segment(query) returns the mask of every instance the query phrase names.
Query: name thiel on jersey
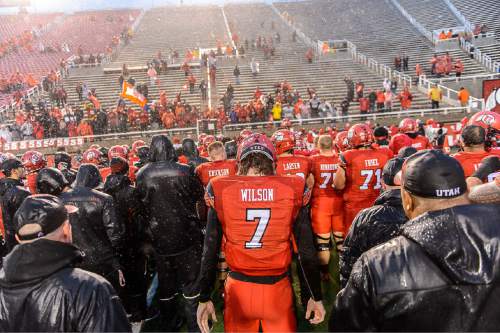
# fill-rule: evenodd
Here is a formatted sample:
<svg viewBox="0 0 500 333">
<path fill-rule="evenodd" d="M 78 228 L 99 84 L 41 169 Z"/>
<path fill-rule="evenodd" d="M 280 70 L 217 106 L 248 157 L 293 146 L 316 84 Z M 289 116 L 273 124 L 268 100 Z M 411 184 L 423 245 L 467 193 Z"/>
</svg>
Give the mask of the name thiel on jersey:
<svg viewBox="0 0 500 333">
<path fill-rule="evenodd" d="M 246 202 L 265 202 L 274 201 L 274 189 L 268 188 L 262 188 L 258 189 L 241 189 L 240 191 L 241 197 L 241 201 Z"/>
</svg>

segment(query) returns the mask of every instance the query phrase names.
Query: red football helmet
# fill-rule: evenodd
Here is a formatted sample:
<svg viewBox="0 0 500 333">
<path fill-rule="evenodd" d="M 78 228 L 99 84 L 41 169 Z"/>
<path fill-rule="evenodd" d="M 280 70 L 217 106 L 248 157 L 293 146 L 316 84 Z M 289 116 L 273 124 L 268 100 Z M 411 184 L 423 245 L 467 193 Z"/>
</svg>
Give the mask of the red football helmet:
<svg viewBox="0 0 500 333">
<path fill-rule="evenodd" d="M 293 133 L 289 130 L 286 129 L 282 129 L 277 131 L 272 135 L 271 140 L 273 143 L 276 149 L 276 153 L 279 155 L 291 150 L 295 147 L 295 138 L 294 133 Z"/>
<path fill-rule="evenodd" d="M 37 151 L 30 151 L 32 150 L 25 152 L 22 157 L 21 160 L 24 166 L 28 172 L 34 172 L 38 171 L 46 166 L 46 161 L 43 154 Z"/>
<path fill-rule="evenodd" d="M 200 146 L 202 145 L 204 141 L 207 136 L 208 135 L 204 133 L 200 133 L 202 134 L 199 134 L 198 139 L 198 145 Z"/>
<path fill-rule="evenodd" d="M 245 158 L 249 154 L 255 152 L 263 154 L 274 162 L 277 160 L 276 153 L 274 146 L 269 138 L 263 134 L 255 133 L 243 140 L 239 146 L 237 156 L 237 160 L 240 161 Z"/>
<path fill-rule="evenodd" d="M 245 129 L 241 131 L 237 140 L 238 143 L 240 143 L 247 138 L 253 134 L 253 132 L 252 131 L 248 129 Z"/>
<path fill-rule="evenodd" d="M 127 149 L 122 146 L 115 145 L 110 148 L 108 152 L 108 159 L 110 160 L 114 157 L 121 157 L 125 159 L 127 159 Z"/>
<path fill-rule="evenodd" d="M 340 152 L 347 150 L 349 148 L 349 144 L 347 138 L 348 131 L 342 131 L 337 133 L 336 137 L 334 142 L 337 149 Z"/>
<path fill-rule="evenodd" d="M 145 141 L 141 140 L 137 140 L 132 143 L 132 152 L 135 154 L 137 154 L 137 150 L 139 147 L 146 146 L 146 145 Z"/>
<path fill-rule="evenodd" d="M 417 121 L 413 119 L 409 118 L 405 118 L 400 122 L 399 127 L 400 132 L 405 133 L 413 133 L 417 131 L 418 129 Z"/>
<path fill-rule="evenodd" d="M 356 148 L 362 146 L 366 146 L 371 145 L 374 141 L 373 133 L 371 129 L 368 125 L 364 124 L 357 124 L 352 126 L 347 133 L 347 139 L 348 145 L 352 148 Z"/>
<path fill-rule="evenodd" d="M 216 141 L 216 140 L 215 136 L 211 135 L 207 135 L 204 139 L 202 143 L 205 148 L 206 148 L 212 143 Z"/>
<path fill-rule="evenodd" d="M 88 163 L 96 165 L 100 165 L 102 160 L 102 153 L 97 149 L 90 148 L 82 154 L 82 163 Z"/>
<path fill-rule="evenodd" d="M 486 111 L 482 111 L 473 115 L 470 119 L 468 125 L 475 125 L 483 127 L 486 131 L 487 141 L 487 145 L 492 146 L 500 146 L 500 114 L 494 112 Z"/>
</svg>

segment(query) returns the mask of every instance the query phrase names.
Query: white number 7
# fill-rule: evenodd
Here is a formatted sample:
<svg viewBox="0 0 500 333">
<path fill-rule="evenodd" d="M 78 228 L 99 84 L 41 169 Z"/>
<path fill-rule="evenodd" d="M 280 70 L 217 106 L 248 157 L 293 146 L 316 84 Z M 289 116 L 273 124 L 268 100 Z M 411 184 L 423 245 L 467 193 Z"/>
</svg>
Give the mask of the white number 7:
<svg viewBox="0 0 500 333">
<path fill-rule="evenodd" d="M 255 222 L 256 219 L 258 223 L 257 227 L 250 241 L 245 243 L 245 248 L 252 249 L 261 248 L 263 244 L 261 242 L 265 232 L 270 219 L 271 213 L 271 209 L 246 209 L 246 222 Z"/>
<path fill-rule="evenodd" d="M 335 173 L 322 173 L 321 172 L 320 177 L 323 178 L 323 183 L 318 187 L 322 189 L 327 188 L 327 186 L 332 178 L 335 179 Z"/>
</svg>

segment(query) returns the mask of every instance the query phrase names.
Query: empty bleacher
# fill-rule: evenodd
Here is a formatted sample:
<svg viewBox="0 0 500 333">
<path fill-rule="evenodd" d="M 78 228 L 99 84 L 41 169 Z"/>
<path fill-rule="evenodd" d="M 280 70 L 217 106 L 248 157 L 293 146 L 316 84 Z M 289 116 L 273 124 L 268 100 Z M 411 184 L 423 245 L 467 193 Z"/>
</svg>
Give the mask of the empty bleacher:
<svg viewBox="0 0 500 333">
<path fill-rule="evenodd" d="M 184 54 L 187 49 L 202 48 L 215 48 L 218 40 L 225 45 L 229 40 L 221 9 L 216 6 L 187 6 L 179 7 L 171 6 L 150 9 L 144 16 L 130 44 L 124 48 L 114 62 L 118 67 L 123 63 L 133 66 L 138 65 L 144 65 L 156 56 L 159 50 L 166 57 L 173 50 L 179 51 L 181 62 L 184 58 Z"/>
<path fill-rule="evenodd" d="M 317 0 L 300 2 L 280 3 L 273 4 L 282 12 L 287 12 L 307 36 L 320 40 L 337 39 L 346 39 L 356 44 L 359 50 L 369 56 L 392 67 L 395 55 L 407 54 L 409 58 L 410 75 L 414 75 L 414 68 L 417 63 L 422 64 L 425 74 L 430 75 L 430 65 L 429 61 L 435 52 L 432 43 L 416 30 L 409 22 L 389 1 L 379 0 L 366 1 L 362 0 L 340 0 L 336 1 Z M 461 59 L 465 66 L 464 76 L 486 72 L 484 68 L 471 59 L 461 50 L 449 51 L 453 59 Z M 424 5 L 424 1 L 418 1 L 419 5 Z"/>
</svg>

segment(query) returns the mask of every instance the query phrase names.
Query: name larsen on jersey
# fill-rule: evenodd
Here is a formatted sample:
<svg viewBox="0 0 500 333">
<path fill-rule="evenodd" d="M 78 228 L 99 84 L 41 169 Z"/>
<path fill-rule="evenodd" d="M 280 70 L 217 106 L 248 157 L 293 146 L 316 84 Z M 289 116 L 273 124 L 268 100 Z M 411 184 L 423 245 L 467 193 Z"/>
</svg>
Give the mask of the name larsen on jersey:
<svg viewBox="0 0 500 333">
<path fill-rule="evenodd" d="M 241 201 L 246 202 L 259 202 L 274 201 L 274 189 L 270 189 L 263 188 L 259 189 L 241 189 Z"/>
<path fill-rule="evenodd" d="M 211 177 L 221 176 L 225 176 L 229 175 L 229 169 L 217 169 L 213 170 L 208 170 L 208 176 Z"/>
<path fill-rule="evenodd" d="M 284 163 L 283 168 L 285 170 L 295 170 L 300 169 L 300 163 L 298 163 L 294 162 Z"/>
</svg>

